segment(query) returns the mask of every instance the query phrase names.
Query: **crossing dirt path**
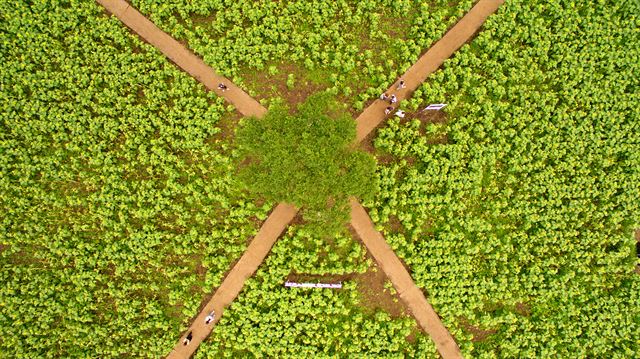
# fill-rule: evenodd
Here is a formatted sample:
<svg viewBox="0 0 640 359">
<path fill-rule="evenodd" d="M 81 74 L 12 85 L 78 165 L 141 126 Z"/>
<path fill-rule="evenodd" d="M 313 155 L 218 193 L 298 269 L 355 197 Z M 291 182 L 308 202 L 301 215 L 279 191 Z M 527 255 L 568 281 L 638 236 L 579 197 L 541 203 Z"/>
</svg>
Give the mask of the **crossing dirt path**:
<svg viewBox="0 0 640 359">
<path fill-rule="evenodd" d="M 159 28 L 124 0 L 95 0 L 120 20 L 143 39 L 158 49 L 178 66 L 203 84 L 207 88 L 234 105 L 239 112 L 246 116 L 262 117 L 268 111 L 262 105 L 229 80 L 218 74 L 200 58 Z M 224 92 L 218 89 L 219 83 L 223 83 L 229 88 Z"/>
<path fill-rule="evenodd" d="M 240 259 L 227 275 L 210 300 L 168 356 L 168 358 L 189 358 L 197 349 L 200 343 L 208 336 L 226 308 L 239 294 L 245 282 L 259 267 L 279 236 L 293 219 L 298 211 L 294 206 L 280 203 L 266 220 Z M 406 303 L 418 323 L 433 339 L 439 352 L 444 359 L 462 357 L 457 344 L 427 300 L 421 289 L 416 286 L 409 273 L 378 231 L 365 210 L 356 200 L 352 198 L 352 225 L 372 255 L 393 284 L 402 300 Z M 267 109 L 227 79 L 219 75 L 188 49 L 160 29 L 124 0 L 95 0 L 142 38 L 157 48 L 177 65 L 217 94 L 235 106 L 243 115 L 261 117 L 266 113 Z M 478 31 L 488 16 L 497 10 L 504 0 L 480 0 L 470 11 L 414 64 L 403 76 L 406 88 L 396 91 L 396 83 L 386 92 L 397 96 L 398 102 L 409 97 L 425 79 Z M 376 99 L 357 119 L 357 143 L 361 141 L 385 119 L 384 110 L 388 103 Z M 216 320 L 207 325 L 203 322 L 210 311 L 216 311 Z M 192 340 L 187 346 L 181 343 L 188 333 L 192 333 Z M 228 85 L 228 90 L 223 92 L 216 87 L 220 82 Z"/>
<path fill-rule="evenodd" d="M 274 210 L 266 220 L 240 259 L 231 270 L 213 296 L 174 348 L 167 358 L 188 358 L 195 352 L 199 345 L 211 332 L 223 313 L 224 309 L 236 298 L 241 291 L 246 280 L 251 277 L 265 258 L 280 235 L 294 218 L 298 210 L 293 206 L 281 203 Z M 211 311 L 215 311 L 217 319 L 209 325 L 205 324 L 205 318 Z M 185 346 L 182 342 L 189 332 L 194 336 L 190 344 Z"/>
<path fill-rule="evenodd" d="M 459 21 L 412 66 L 405 73 L 401 78 L 405 81 L 406 88 L 398 91 L 396 82 L 385 92 L 390 96 L 394 93 L 399 101 L 393 106 L 397 107 L 400 101 L 409 97 L 426 79 L 432 73 L 436 70 L 474 35 L 480 28 L 487 18 L 497 10 L 504 0 L 481 0 Z M 387 117 L 383 112 L 390 103 L 380 100 L 376 100 L 357 117 L 357 142 L 361 141 Z"/>
<path fill-rule="evenodd" d="M 415 285 L 411 276 L 402 263 L 380 233 L 376 229 L 366 210 L 360 205 L 356 199 L 351 199 L 351 222 L 352 226 L 380 267 L 390 280 L 401 298 L 405 303 L 422 329 L 431 336 L 439 352 L 444 359 L 455 358 L 463 358 L 455 341 L 434 310 L 428 302 L 421 289 Z"/>
</svg>

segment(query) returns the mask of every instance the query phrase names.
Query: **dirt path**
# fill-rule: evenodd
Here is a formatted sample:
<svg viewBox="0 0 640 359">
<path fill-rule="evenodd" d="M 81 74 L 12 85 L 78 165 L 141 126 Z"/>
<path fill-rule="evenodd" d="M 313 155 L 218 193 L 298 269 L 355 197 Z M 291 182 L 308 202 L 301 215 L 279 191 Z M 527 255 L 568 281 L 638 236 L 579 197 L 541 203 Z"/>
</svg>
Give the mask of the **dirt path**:
<svg viewBox="0 0 640 359">
<path fill-rule="evenodd" d="M 387 91 L 387 95 L 395 94 L 399 102 L 409 97 L 426 79 L 432 73 L 436 70 L 478 31 L 488 16 L 495 12 L 505 0 L 481 0 L 437 42 L 401 77 L 405 82 L 406 88 L 396 91 L 397 83 L 393 84 Z M 388 102 L 376 99 L 357 119 L 357 142 L 361 141 L 387 117 L 384 113 L 385 108 L 389 106 Z"/>
<path fill-rule="evenodd" d="M 245 281 L 252 276 L 267 255 L 277 239 L 293 219 L 298 211 L 294 206 L 280 203 L 266 220 L 240 259 L 228 274 L 211 299 L 181 338 L 167 358 L 189 358 L 196 350 L 200 344 L 210 333 L 222 315 L 225 309 L 238 295 L 242 289 Z M 209 325 L 205 325 L 205 318 L 213 309 L 216 313 L 216 320 Z M 190 344 L 186 346 L 181 343 L 186 336 L 192 331 L 193 338 Z"/>
<path fill-rule="evenodd" d="M 351 216 L 351 224 L 385 274 L 389 277 L 400 297 L 405 303 L 422 329 L 431 336 L 438 350 L 443 358 L 463 358 L 455 341 L 436 313 L 428 302 L 421 289 L 415 285 L 409 273 L 382 236 L 376 229 L 366 210 L 353 198 L 351 204 L 352 211 Z"/>
<path fill-rule="evenodd" d="M 201 59 L 181 44 L 159 28 L 124 0 L 95 0 L 143 39 L 158 49 L 178 66 L 202 83 L 209 89 L 233 104 L 237 110 L 246 116 L 262 117 L 268 111 L 262 105 L 230 81 L 218 74 Z M 227 84 L 228 90 L 222 92 L 217 87 L 219 83 Z"/>
</svg>

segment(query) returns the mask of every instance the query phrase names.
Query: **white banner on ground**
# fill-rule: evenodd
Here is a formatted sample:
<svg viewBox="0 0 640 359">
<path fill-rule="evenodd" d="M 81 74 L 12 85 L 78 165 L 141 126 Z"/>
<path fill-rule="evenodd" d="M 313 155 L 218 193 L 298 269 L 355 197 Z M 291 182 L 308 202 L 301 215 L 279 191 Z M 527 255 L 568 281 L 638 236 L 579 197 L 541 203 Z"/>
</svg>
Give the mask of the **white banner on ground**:
<svg viewBox="0 0 640 359">
<path fill-rule="evenodd" d="M 338 289 L 342 288 L 342 283 L 333 284 L 317 283 L 301 283 L 291 282 L 287 281 L 286 283 L 285 281 L 285 287 L 312 288 L 327 288 Z"/>
<path fill-rule="evenodd" d="M 430 105 L 426 107 L 423 111 L 430 110 L 439 110 L 448 105 L 446 104 L 430 104 Z"/>
</svg>

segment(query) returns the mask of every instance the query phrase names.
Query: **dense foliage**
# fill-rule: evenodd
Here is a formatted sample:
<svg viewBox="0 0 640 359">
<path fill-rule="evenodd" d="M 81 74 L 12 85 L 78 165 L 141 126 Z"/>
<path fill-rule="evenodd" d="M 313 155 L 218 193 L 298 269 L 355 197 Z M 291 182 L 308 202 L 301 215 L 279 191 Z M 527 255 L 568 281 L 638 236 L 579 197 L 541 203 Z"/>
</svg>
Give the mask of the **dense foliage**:
<svg viewBox="0 0 640 359">
<path fill-rule="evenodd" d="M 3 60 L 0 76 L 0 289 L 0 358 L 52 357 L 159 357 L 171 350 L 179 332 L 197 311 L 204 294 L 217 286 L 231 262 L 244 251 L 246 241 L 257 229 L 250 216 L 263 217 L 270 206 L 260 209 L 231 193 L 232 162 L 219 142 L 217 124 L 226 111 L 223 101 L 205 93 L 202 86 L 170 64 L 161 54 L 129 34 L 118 20 L 107 18 L 95 2 L 18 2 L 0 2 L 0 56 Z"/>
<path fill-rule="evenodd" d="M 411 268 L 412 273 L 468 357 L 637 357 L 640 352 L 640 277 L 632 272 L 636 262 L 631 234 L 640 217 L 639 60 L 639 5 L 632 1 L 511 0 L 487 23 L 484 31 L 435 74 L 405 106 L 415 109 L 427 102 L 447 102 L 448 124 L 393 120 L 380 133 L 374 144 L 394 159 L 377 170 L 381 192 L 367 203 L 386 237 Z M 167 354 L 207 293 L 216 288 L 229 265 L 239 256 L 272 203 L 256 206 L 235 187 L 233 159 L 218 126 L 229 115 L 226 104 L 208 93 L 89 0 L 0 2 L 0 58 L 0 310 L 0 357 L 159 357 Z M 365 1 L 132 0 L 133 4 L 180 40 L 184 40 L 213 67 L 239 81 L 255 72 L 287 72 L 287 88 L 293 89 L 302 73 L 359 109 L 393 80 L 469 8 L 474 1 Z M 361 246 L 344 232 L 332 238 L 320 237 L 317 228 L 296 226 L 282 239 L 198 353 L 202 357 L 232 356 L 317 357 L 438 357 L 427 336 L 416 332 L 413 319 L 368 311 L 358 283 L 348 280 L 342 291 L 287 289 L 281 283 L 293 273 L 344 275 L 365 272 L 370 265 Z M 281 127 L 259 133 L 266 122 L 247 122 L 247 138 L 265 139 L 243 145 L 284 161 L 273 164 L 286 179 L 243 175 L 245 182 L 265 179 L 253 188 L 272 200 L 283 199 L 312 208 L 332 203 L 337 212 L 314 218 L 318 224 L 340 216 L 340 201 L 326 200 L 331 194 L 368 196 L 370 157 L 348 155 L 353 129 L 344 119 L 327 119 L 316 107 L 304 105 L 298 118 L 275 106 Z M 334 176 L 351 164 L 362 164 L 352 179 Z M 303 141 L 288 131 L 292 128 L 308 131 Z M 261 93 L 264 83 L 240 84 Z M 334 177 L 320 173 L 329 165 Z M 269 139 L 290 138 L 288 145 Z"/>
<path fill-rule="evenodd" d="M 384 311 L 366 309 L 373 303 L 361 303 L 367 300 L 356 280 L 346 280 L 340 290 L 331 289 L 285 288 L 282 283 L 293 273 L 320 274 L 348 274 L 365 272 L 370 265 L 370 260 L 366 259 L 363 247 L 349 236 L 338 235 L 330 243 L 298 227 L 292 227 L 284 237 L 277 242 L 270 255 L 254 277 L 248 280 L 243 291 L 222 318 L 209 339 L 203 343 L 197 353 L 196 358 L 249 357 L 299 358 L 303 356 L 317 358 L 356 357 L 430 357 L 437 358 L 435 347 L 428 336 L 418 331 L 414 320 L 408 316 L 391 317 Z M 409 335 L 415 336 L 411 344 L 405 338 Z"/>
<path fill-rule="evenodd" d="M 636 264 L 633 229 L 640 226 L 640 196 L 639 79 L 640 67 L 638 47 L 640 40 L 637 3 L 613 1 L 586 2 L 582 1 L 509 1 L 488 22 L 479 37 L 463 49 L 419 90 L 415 106 L 423 101 L 447 103 L 448 124 L 392 121 L 376 138 L 376 147 L 393 155 L 396 160 L 379 169 L 381 188 L 371 213 L 379 224 L 387 223 L 386 237 L 411 267 L 415 279 L 428 293 L 433 306 L 456 336 L 467 357 L 588 357 L 631 358 L 640 354 L 640 277 L 632 272 Z M 402 225 L 398 231 L 389 228 L 396 220 Z M 471 335 L 482 341 L 470 342 Z"/>
<path fill-rule="evenodd" d="M 312 0 L 279 1 L 263 0 L 207 0 L 201 1 L 179 0 L 133 0 L 132 4 L 162 28 L 177 38 L 183 40 L 210 65 L 250 90 L 252 95 L 268 92 L 280 67 L 287 72 L 287 78 L 293 85 L 297 78 L 307 77 L 329 88 L 335 94 L 343 94 L 348 102 L 360 110 L 367 100 L 378 96 L 418 59 L 419 55 L 435 41 L 469 9 L 474 0 L 338 0 L 334 1 Z M 256 71 L 269 73 L 268 81 L 258 83 L 241 81 Z M 281 96 L 287 97 L 289 91 L 285 89 Z"/>
<path fill-rule="evenodd" d="M 288 202 L 302 208 L 304 219 L 330 236 L 343 229 L 348 220 L 350 208 L 348 204 L 349 195 L 366 200 L 371 200 L 376 188 L 375 177 L 376 162 L 373 156 L 358 150 L 353 144 L 356 132 L 355 123 L 327 93 L 322 93 L 311 96 L 299 105 L 295 113 L 290 113 L 284 104 L 273 105 L 263 119 L 251 118 L 244 120 L 237 132 L 238 164 L 238 178 L 249 191 L 272 202 Z"/>
</svg>

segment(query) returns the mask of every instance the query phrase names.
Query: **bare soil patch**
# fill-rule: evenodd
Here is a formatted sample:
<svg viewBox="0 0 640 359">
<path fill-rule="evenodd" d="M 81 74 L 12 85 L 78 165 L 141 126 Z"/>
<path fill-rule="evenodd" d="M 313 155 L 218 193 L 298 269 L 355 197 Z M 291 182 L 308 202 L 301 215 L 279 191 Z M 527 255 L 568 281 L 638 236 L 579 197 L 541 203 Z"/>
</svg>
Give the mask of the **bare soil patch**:
<svg viewBox="0 0 640 359">
<path fill-rule="evenodd" d="M 305 220 L 304 222 L 302 211 L 299 211 L 294 218 L 290 223 L 289 227 L 293 227 L 306 224 L 305 223 Z"/>
<path fill-rule="evenodd" d="M 358 284 L 358 290 L 361 296 L 361 306 L 372 311 L 378 310 L 382 310 L 388 313 L 391 317 L 396 318 L 406 316 L 408 311 L 405 305 L 396 294 L 392 294 L 390 289 L 385 288 L 385 283 L 387 278 L 383 271 L 374 264 L 366 273 L 357 275 L 355 279 Z"/>
<path fill-rule="evenodd" d="M 485 340 L 489 338 L 493 334 L 497 333 L 497 330 L 493 329 L 485 330 L 479 327 L 473 325 L 469 323 L 469 321 L 465 318 L 460 318 L 460 322 L 465 330 L 473 335 L 472 342 L 480 342 Z"/>
<path fill-rule="evenodd" d="M 392 232 L 397 233 L 404 233 L 405 229 L 398 217 L 394 215 L 389 215 L 389 220 L 387 224 L 387 228 Z"/>
<path fill-rule="evenodd" d="M 235 129 L 239 126 L 239 121 L 243 118 L 242 114 L 236 111 L 230 112 L 225 112 L 217 124 L 217 127 L 221 129 L 221 132 L 212 136 L 206 140 L 206 143 L 211 144 L 217 144 L 221 142 L 228 143 L 232 143 L 235 136 Z"/>
<path fill-rule="evenodd" d="M 531 311 L 530 306 L 524 303 L 517 303 L 515 307 L 516 312 L 521 315 L 525 316 L 529 316 L 531 315 Z"/>
<path fill-rule="evenodd" d="M 418 110 L 414 112 L 407 112 L 406 118 L 411 120 L 414 119 L 418 119 L 422 124 L 426 124 L 433 123 L 442 124 L 447 122 L 447 116 L 445 112 L 441 110 L 436 111 L 434 110 L 425 111 L 421 110 Z M 423 108 L 427 106 L 423 106 Z"/>
<path fill-rule="evenodd" d="M 244 83 L 256 94 L 253 96 L 259 100 L 267 99 L 282 98 L 292 107 L 302 102 L 312 94 L 326 89 L 328 86 L 318 81 L 314 81 L 308 77 L 308 71 L 298 64 L 293 63 L 267 64 L 263 70 L 258 70 L 245 68 L 240 71 Z M 290 74 L 292 74 L 294 78 L 292 89 L 287 86 L 287 81 Z M 276 73 L 270 72 L 269 67 L 275 67 Z"/>
</svg>

